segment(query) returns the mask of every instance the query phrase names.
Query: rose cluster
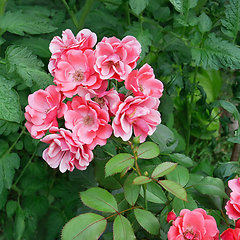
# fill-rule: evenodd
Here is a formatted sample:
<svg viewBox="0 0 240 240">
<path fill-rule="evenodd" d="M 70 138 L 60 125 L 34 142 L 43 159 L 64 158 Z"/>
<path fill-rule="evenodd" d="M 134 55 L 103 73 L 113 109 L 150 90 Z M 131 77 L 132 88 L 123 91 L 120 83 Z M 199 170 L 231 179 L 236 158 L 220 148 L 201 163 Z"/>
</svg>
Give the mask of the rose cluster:
<svg viewBox="0 0 240 240">
<path fill-rule="evenodd" d="M 39 139 L 50 146 L 43 151 L 43 159 L 53 168 L 59 167 L 61 172 L 72 171 L 75 167 L 80 170 L 85 170 L 93 158 L 93 149 L 98 145 L 102 146 L 106 144 L 107 140 L 112 134 L 116 137 L 120 137 L 127 142 L 133 135 L 140 136 L 140 142 L 145 141 L 146 137 L 152 134 L 161 120 L 158 108 L 163 90 L 163 85 L 161 81 L 156 79 L 152 68 L 147 63 L 138 70 L 134 70 L 141 53 L 141 44 L 132 36 L 127 36 L 120 40 L 115 37 L 104 37 L 98 44 L 96 34 L 87 29 L 83 29 L 76 36 L 68 29 L 62 32 L 62 38 L 57 36 L 52 39 L 49 47 L 52 54 L 48 65 L 49 71 L 54 78 L 53 83 L 44 90 L 41 89 L 28 96 L 28 105 L 25 109 L 26 127 L 33 138 Z M 123 82 L 128 93 L 124 95 L 116 91 L 109 83 L 113 79 L 119 82 Z"/>
</svg>

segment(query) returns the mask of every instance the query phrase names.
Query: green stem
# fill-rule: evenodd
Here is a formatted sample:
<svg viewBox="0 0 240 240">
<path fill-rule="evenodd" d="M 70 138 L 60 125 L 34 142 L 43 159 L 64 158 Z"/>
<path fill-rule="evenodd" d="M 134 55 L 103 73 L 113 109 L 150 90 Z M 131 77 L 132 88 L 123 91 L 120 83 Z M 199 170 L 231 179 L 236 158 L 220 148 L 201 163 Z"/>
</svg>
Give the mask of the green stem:
<svg viewBox="0 0 240 240">
<path fill-rule="evenodd" d="M 95 0 L 86 0 L 86 2 L 83 8 L 81 16 L 77 26 L 77 30 L 80 31 L 83 27 L 87 16 L 89 12 L 91 7 L 93 4 Z"/>
<path fill-rule="evenodd" d="M 1 0 L 0 3 L 0 15 L 3 15 L 5 12 L 6 4 L 8 0 Z"/>
<path fill-rule="evenodd" d="M 128 2 L 126 2 L 125 7 L 126 16 L 127 24 L 130 25 L 131 25 L 130 15 Z"/>
<path fill-rule="evenodd" d="M 66 8 L 73 22 L 77 29 L 78 25 L 78 22 L 74 14 L 74 13 L 70 8 L 65 0 L 62 0 L 62 1 Z"/>
<path fill-rule="evenodd" d="M 188 157 L 190 144 L 191 128 L 192 112 L 192 104 L 194 99 L 195 87 L 196 80 L 198 69 L 198 65 L 195 69 L 194 75 L 193 88 L 191 92 L 191 99 L 189 104 L 188 99 L 186 99 L 187 111 L 187 128 L 186 145 L 185 153 Z"/>
</svg>

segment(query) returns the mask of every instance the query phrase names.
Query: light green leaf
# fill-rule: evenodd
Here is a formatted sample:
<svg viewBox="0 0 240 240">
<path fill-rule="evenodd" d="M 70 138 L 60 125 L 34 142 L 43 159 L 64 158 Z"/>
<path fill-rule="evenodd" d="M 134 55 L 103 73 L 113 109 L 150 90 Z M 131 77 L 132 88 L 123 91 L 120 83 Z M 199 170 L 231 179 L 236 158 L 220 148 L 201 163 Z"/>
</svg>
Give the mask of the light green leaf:
<svg viewBox="0 0 240 240">
<path fill-rule="evenodd" d="M 146 210 L 135 208 L 134 211 L 135 216 L 138 222 L 145 230 L 151 234 L 155 235 L 159 235 L 160 227 L 160 225 L 157 219 L 154 215 L 154 214 Z"/>
<path fill-rule="evenodd" d="M 224 34 L 235 39 L 239 30 L 240 26 L 240 1 L 238 0 L 231 0 L 228 2 L 230 3 L 225 5 L 226 10 L 224 11 L 225 15 L 221 20 L 223 26 L 221 29 Z"/>
<path fill-rule="evenodd" d="M 159 164 L 154 170 L 152 173 L 151 177 L 154 178 L 158 178 L 163 176 L 171 172 L 176 168 L 177 164 L 175 163 L 168 162 L 164 162 L 164 163 Z"/>
<path fill-rule="evenodd" d="M 198 191 L 203 194 L 206 194 L 214 196 L 221 197 L 228 199 L 229 198 L 225 192 L 224 184 L 223 183 L 221 179 L 217 178 L 209 177 L 209 176 L 204 178 L 195 185 L 194 184 L 194 188 Z"/>
<path fill-rule="evenodd" d="M 188 182 L 189 180 L 189 172 L 185 167 L 181 166 L 178 165 L 175 170 L 168 174 L 167 177 L 168 180 L 171 180 L 178 183 L 182 186 L 184 187 Z"/>
<path fill-rule="evenodd" d="M 130 205 L 134 205 L 136 202 L 139 195 L 140 187 L 140 185 L 133 185 L 133 181 L 137 176 L 137 174 L 133 172 L 129 175 L 124 184 L 123 190 L 124 188 L 124 194 L 125 198 Z"/>
<path fill-rule="evenodd" d="M 121 240 L 126 239 L 131 240 L 136 239 L 135 235 L 134 234 L 131 224 L 128 219 L 121 215 L 118 215 L 115 219 L 113 225 L 113 234 L 114 240 Z"/>
<path fill-rule="evenodd" d="M 148 4 L 148 0 L 129 0 L 129 4 L 134 13 L 138 15 L 145 9 Z"/>
<path fill-rule="evenodd" d="M 122 172 L 126 167 L 130 166 L 132 167 L 134 163 L 134 159 L 133 155 L 125 153 L 120 153 L 112 158 L 108 161 L 105 167 L 105 176 L 107 177 L 116 173 Z"/>
<path fill-rule="evenodd" d="M 51 25 L 49 21 L 45 18 L 33 14 L 27 13 L 29 14 L 22 14 L 21 10 L 13 13 L 7 11 L 4 15 L 0 16 L 0 28 L 4 31 L 9 31 L 9 32 L 23 36 L 25 31 L 25 33 L 34 34 L 38 34 L 49 33 L 55 31 L 57 28 Z"/>
<path fill-rule="evenodd" d="M 6 53 L 6 60 L 7 68 L 9 73 L 16 71 L 23 80 L 27 87 L 32 87 L 34 81 L 36 83 L 39 88 L 45 89 L 45 88 L 53 83 L 52 77 L 44 71 L 43 70 L 42 68 L 44 65 L 41 60 L 37 59 L 37 56 L 32 54 L 33 53 L 26 48 L 20 46 L 16 46 L 12 45 L 7 48 Z"/>
<path fill-rule="evenodd" d="M 183 154 L 175 153 L 171 154 L 168 156 L 175 162 L 179 163 L 184 166 L 186 167 L 190 167 L 194 166 L 194 164 L 192 160 L 187 156 Z"/>
<path fill-rule="evenodd" d="M 179 216 L 180 211 L 183 209 L 188 209 L 192 211 L 193 210 L 197 208 L 198 207 L 197 204 L 193 198 L 189 195 L 187 197 L 187 201 L 184 201 L 176 197 L 173 200 L 173 204 L 172 206 L 177 216 L 178 214 Z"/>
<path fill-rule="evenodd" d="M 85 213 L 87 214 L 82 214 L 70 220 L 64 227 L 62 231 L 62 240 L 81 240 L 86 239 L 97 240 L 105 230 L 107 224 L 107 220 L 103 217 L 99 215 L 92 213 Z"/>
<path fill-rule="evenodd" d="M 138 176 L 140 177 L 136 177 L 133 182 L 133 184 L 138 185 L 144 184 L 148 183 L 152 181 L 153 180 L 145 176 Z"/>
<path fill-rule="evenodd" d="M 183 200 L 183 201 L 187 201 L 187 194 L 185 189 L 179 184 L 170 180 L 162 180 L 158 181 L 159 184 L 168 191 L 177 197 Z"/>
<path fill-rule="evenodd" d="M 108 212 L 112 212 L 114 213 L 118 211 L 117 203 L 113 195 L 106 190 L 101 188 L 95 187 L 91 188 L 89 188 L 89 189 L 85 191 L 80 193 L 81 199 L 83 203 L 89 207 L 99 211 Z"/>
<path fill-rule="evenodd" d="M 14 84 L 12 81 L 6 79 L 2 76 L 0 74 L 0 119 L 4 120 L 9 121 L 20 123 L 21 119 L 21 115 L 22 115 L 20 106 L 19 97 L 16 91 L 12 89 L 12 88 Z"/>
<path fill-rule="evenodd" d="M 240 49 L 236 46 L 234 44 L 230 43 L 227 41 L 220 38 L 216 37 L 214 33 L 211 33 L 204 43 L 203 47 L 199 48 L 192 48 L 191 50 L 192 54 L 192 58 L 197 62 L 195 63 L 199 66 L 202 65 L 204 69 L 211 68 L 218 70 L 220 68 L 225 68 L 229 67 L 233 69 L 240 69 Z"/>
<path fill-rule="evenodd" d="M 151 159 L 158 156 L 160 154 L 160 150 L 158 145 L 152 142 L 145 142 L 139 146 L 138 149 L 138 157 L 140 158 L 147 159 Z"/>
<path fill-rule="evenodd" d="M 199 17 L 199 20 L 198 27 L 201 33 L 204 33 L 210 31 L 212 27 L 212 22 L 210 18 L 203 12 Z"/>
<path fill-rule="evenodd" d="M 147 185 L 146 193 L 146 197 L 148 201 L 160 204 L 165 204 L 167 203 L 167 199 L 163 191 L 161 186 L 158 184 L 152 181 L 153 182 L 147 183 L 146 187 Z M 141 196 L 144 196 L 144 192 L 142 187 L 140 191 Z"/>
<path fill-rule="evenodd" d="M 20 160 L 19 156 L 15 153 L 9 153 L 11 154 L 6 154 L 1 157 L 0 160 L 0 177 L 1 175 L 7 189 L 10 189 L 12 185 L 13 180 L 15 172 L 15 169 L 18 169 L 20 165 Z"/>
</svg>

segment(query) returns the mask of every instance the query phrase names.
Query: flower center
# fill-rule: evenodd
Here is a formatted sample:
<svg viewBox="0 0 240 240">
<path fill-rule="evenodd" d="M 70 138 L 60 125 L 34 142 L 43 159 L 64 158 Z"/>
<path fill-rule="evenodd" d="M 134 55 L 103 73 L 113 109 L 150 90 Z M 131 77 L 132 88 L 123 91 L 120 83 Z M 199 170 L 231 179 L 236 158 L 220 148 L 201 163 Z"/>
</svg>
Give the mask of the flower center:
<svg viewBox="0 0 240 240">
<path fill-rule="evenodd" d="M 142 84 L 139 84 L 139 88 L 141 92 L 143 92 L 145 88 L 144 88 Z"/>
<path fill-rule="evenodd" d="M 84 117 L 84 125 L 87 126 L 91 126 L 94 122 L 94 121 L 90 115 L 88 115 Z"/>
<path fill-rule="evenodd" d="M 80 81 L 84 80 L 85 76 L 82 70 L 80 69 L 79 69 L 76 71 L 75 72 L 73 75 L 74 80 L 76 81 Z"/>
<path fill-rule="evenodd" d="M 96 102 L 101 106 L 105 105 L 105 101 L 104 98 L 98 98 L 97 96 L 95 97 L 94 98 L 95 103 Z"/>
<path fill-rule="evenodd" d="M 196 233 L 193 233 L 195 232 L 191 229 L 192 230 L 188 230 L 183 233 L 183 238 L 186 240 L 197 240 L 198 239 L 196 235 Z"/>
</svg>

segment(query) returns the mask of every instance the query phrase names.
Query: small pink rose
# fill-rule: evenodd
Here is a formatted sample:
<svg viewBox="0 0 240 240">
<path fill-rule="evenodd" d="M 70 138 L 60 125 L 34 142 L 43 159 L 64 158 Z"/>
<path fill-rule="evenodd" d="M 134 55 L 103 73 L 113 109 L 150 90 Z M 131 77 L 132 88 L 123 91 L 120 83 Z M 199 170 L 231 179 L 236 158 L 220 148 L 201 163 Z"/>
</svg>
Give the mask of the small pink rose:
<svg viewBox="0 0 240 240">
<path fill-rule="evenodd" d="M 231 190 L 234 191 L 240 192 L 240 178 L 236 179 L 233 179 L 228 181 L 228 185 Z"/>
<path fill-rule="evenodd" d="M 160 80 L 156 79 L 153 70 L 150 65 L 146 64 L 145 64 L 138 70 L 134 70 L 129 74 L 124 83 L 126 88 L 129 90 L 132 90 L 134 95 L 137 96 L 141 96 L 145 95 L 154 97 L 159 98 L 162 96 L 163 90 L 163 84 Z"/>
<path fill-rule="evenodd" d="M 38 139 L 44 136 L 49 128 L 53 126 L 57 127 L 58 125 L 57 118 L 62 118 L 67 109 L 67 105 L 62 102 L 65 98 L 60 92 L 56 91 L 56 86 L 51 85 L 44 90 L 41 89 L 28 96 L 29 105 L 26 106 L 25 111 L 25 117 L 27 121 L 25 125 L 28 130 L 31 134 L 32 137 Z"/>
<path fill-rule="evenodd" d="M 114 37 L 108 38 L 104 37 L 101 42 L 96 45 L 95 55 L 96 59 L 96 63 L 94 66 L 95 71 L 99 73 L 100 77 L 103 79 L 111 79 L 113 78 L 119 80 L 117 81 L 122 81 L 127 78 L 128 74 L 136 67 L 136 63 L 139 57 L 141 50 L 141 46 L 139 42 L 134 37 L 130 36 L 126 36 L 122 41 Z"/>
<path fill-rule="evenodd" d="M 68 170 L 73 172 L 74 167 L 80 170 L 85 170 L 93 158 L 93 154 L 91 150 L 85 145 L 78 142 L 77 144 L 72 137 L 72 133 L 68 130 L 64 129 L 60 129 L 53 127 L 50 134 L 46 136 L 40 141 L 50 144 L 48 148 L 44 150 L 43 155 L 43 159 L 48 163 L 50 167 L 55 168 L 59 167 L 59 169 L 62 173 Z"/>
<path fill-rule="evenodd" d="M 134 131 L 135 136 L 140 136 L 140 142 L 144 142 L 148 135 L 152 135 L 155 130 L 157 125 L 159 125 L 161 121 L 160 114 L 157 110 L 160 102 L 157 98 L 150 97 L 144 96 L 139 96 L 135 97 L 129 96 L 123 101 L 125 102 L 120 101 L 114 104 L 112 109 L 115 116 L 113 120 L 112 125 L 114 132 L 115 137 L 121 137 L 124 141 L 128 141 L 132 135 L 132 131 Z"/>
<path fill-rule="evenodd" d="M 240 193 L 238 192 L 231 192 L 230 196 L 230 200 L 227 203 L 225 207 L 226 211 L 226 213 L 230 219 L 236 220 L 240 218 Z"/>
<path fill-rule="evenodd" d="M 235 228 L 240 228 L 240 219 L 236 220 L 235 224 Z"/>
<path fill-rule="evenodd" d="M 176 214 L 172 211 L 168 213 L 167 217 L 167 221 L 169 224 L 170 221 L 174 221 L 176 218 Z"/>
<path fill-rule="evenodd" d="M 176 218 L 176 219 L 173 223 L 168 232 L 168 240 L 182 240 L 186 239 L 193 240 L 218 240 L 219 238 L 219 232 L 215 219 L 211 216 L 206 214 L 206 211 L 200 208 L 191 211 L 187 209 L 183 209 L 180 213 L 180 216 Z"/>
<path fill-rule="evenodd" d="M 220 237 L 221 239 L 222 240 L 240 240 L 240 230 L 239 228 L 233 229 L 229 228 L 223 232 Z"/>
</svg>

